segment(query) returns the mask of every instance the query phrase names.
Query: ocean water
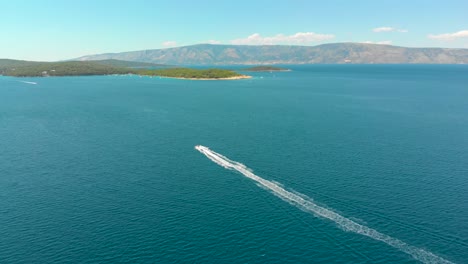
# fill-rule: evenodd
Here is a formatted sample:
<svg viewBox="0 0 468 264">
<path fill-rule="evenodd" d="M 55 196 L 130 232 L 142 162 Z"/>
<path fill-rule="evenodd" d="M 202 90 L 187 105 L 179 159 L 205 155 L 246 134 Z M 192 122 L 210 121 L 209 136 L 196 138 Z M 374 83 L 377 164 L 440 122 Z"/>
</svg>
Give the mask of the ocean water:
<svg viewBox="0 0 468 264">
<path fill-rule="evenodd" d="M 0 77 L 0 263 L 400 263 L 441 262 L 468 263 L 468 67 L 464 65 L 310 65 L 292 67 L 292 72 L 254 73 L 253 79 L 233 81 L 196 81 L 127 76 L 40 78 Z M 206 146 L 203 154 L 195 148 L 196 144 Z"/>
</svg>

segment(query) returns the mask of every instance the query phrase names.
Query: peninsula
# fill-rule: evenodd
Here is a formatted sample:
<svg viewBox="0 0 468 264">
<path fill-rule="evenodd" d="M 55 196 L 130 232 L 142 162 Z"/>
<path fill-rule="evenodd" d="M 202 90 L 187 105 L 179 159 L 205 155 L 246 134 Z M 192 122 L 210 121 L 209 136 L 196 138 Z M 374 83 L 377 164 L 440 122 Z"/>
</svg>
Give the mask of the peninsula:
<svg viewBox="0 0 468 264">
<path fill-rule="evenodd" d="M 54 62 L 40 62 L 0 59 L 0 75 L 18 77 L 42 77 L 65 76 L 82 76 L 103 75 L 126 74 L 131 74 L 143 76 L 156 76 L 170 78 L 197 80 L 233 80 L 250 78 L 250 76 L 243 75 L 230 70 L 218 69 L 175 68 L 167 65 L 148 63 L 123 61 L 114 59 L 97 61 L 76 61 Z"/>
</svg>

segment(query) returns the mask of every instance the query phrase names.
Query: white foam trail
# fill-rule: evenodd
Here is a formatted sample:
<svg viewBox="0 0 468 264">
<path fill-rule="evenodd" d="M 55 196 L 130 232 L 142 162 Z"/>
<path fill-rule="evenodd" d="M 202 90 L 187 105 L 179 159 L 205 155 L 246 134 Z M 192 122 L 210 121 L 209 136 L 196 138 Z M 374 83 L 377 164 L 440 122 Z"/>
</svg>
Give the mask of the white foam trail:
<svg viewBox="0 0 468 264">
<path fill-rule="evenodd" d="M 208 147 L 197 145 L 195 148 L 215 163 L 229 170 L 236 170 L 248 178 L 253 180 L 259 185 L 263 187 L 282 199 L 300 208 L 305 211 L 309 212 L 332 221 L 345 230 L 366 236 L 385 243 L 397 249 L 410 255 L 415 259 L 424 263 L 453 263 L 430 252 L 410 245 L 400 240 L 379 232 L 345 217 L 331 210 L 318 205 L 309 198 L 303 194 L 299 195 L 285 189 L 276 183 L 262 178 L 256 175 L 248 168 L 243 164 L 231 160 L 224 156 L 209 149 Z"/>
<path fill-rule="evenodd" d="M 37 85 L 37 83 L 36 82 L 24 81 L 18 81 L 26 84 Z"/>
</svg>

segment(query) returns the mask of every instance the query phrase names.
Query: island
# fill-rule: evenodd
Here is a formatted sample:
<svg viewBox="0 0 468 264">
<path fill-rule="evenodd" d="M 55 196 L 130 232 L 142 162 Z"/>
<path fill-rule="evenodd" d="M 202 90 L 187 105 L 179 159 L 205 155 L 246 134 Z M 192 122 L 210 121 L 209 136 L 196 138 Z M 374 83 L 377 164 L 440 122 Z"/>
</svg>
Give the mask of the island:
<svg viewBox="0 0 468 264">
<path fill-rule="evenodd" d="M 245 68 L 247 69 L 242 69 L 242 71 L 260 72 L 264 72 L 281 71 L 291 71 L 290 69 L 280 68 L 281 67 L 267 66 L 254 66 L 256 67 Z"/>
<path fill-rule="evenodd" d="M 231 80 L 244 79 L 251 78 L 251 76 L 243 75 L 231 70 L 219 69 L 205 69 L 183 68 L 170 68 L 166 69 L 144 70 L 138 72 L 139 75 L 150 76 L 157 76 L 161 77 L 182 79 L 197 80 Z"/>
<path fill-rule="evenodd" d="M 24 61 L 0 59 L 0 75 L 18 77 L 42 77 L 65 76 L 81 76 L 104 75 L 122 75 L 129 74 L 143 76 L 157 76 L 167 78 L 171 78 L 195 80 L 233 80 L 250 78 L 250 76 L 240 74 L 234 71 L 222 69 L 206 69 L 184 68 L 176 68 L 172 66 L 166 65 L 115 60 L 87 61 L 42 62 Z"/>
</svg>

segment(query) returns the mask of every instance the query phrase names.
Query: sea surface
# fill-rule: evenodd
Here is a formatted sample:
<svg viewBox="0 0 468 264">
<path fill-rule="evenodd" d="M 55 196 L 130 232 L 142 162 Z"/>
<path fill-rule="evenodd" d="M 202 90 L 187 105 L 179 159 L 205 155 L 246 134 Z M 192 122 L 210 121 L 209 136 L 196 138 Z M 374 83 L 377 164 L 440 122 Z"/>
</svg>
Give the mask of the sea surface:
<svg viewBox="0 0 468 264">
<path fill-rule="evenodd" d="M 0 77 L 0 263 L 370 263 L 421 263 L 407 251 L 428 253 L 422 261 L 468 263 L 468 65 L 306 65 L 291 66 L 292 72 L 252 73 L 253 79 L 230 81 L 198 81 L 128 76 L 33 78 Z M 286 190 L 297 200 L 290 200 L 246 176 L 250 172 L 239 162 L 251 169 L 256 176 Z M 218 165 L 215 158 L 207 156 L 194 148 L 198 144 L 231 160 L 228 170 Z M 363 235 L 369 229 L 404 244 L 393 244 L 374 233 Z M 320 214 L 317 208 L 322 208 L 337 215 L 338 220 Z M 317 207 L 312 208 L 297 203 L 298 196 Z"/>
</svg>

